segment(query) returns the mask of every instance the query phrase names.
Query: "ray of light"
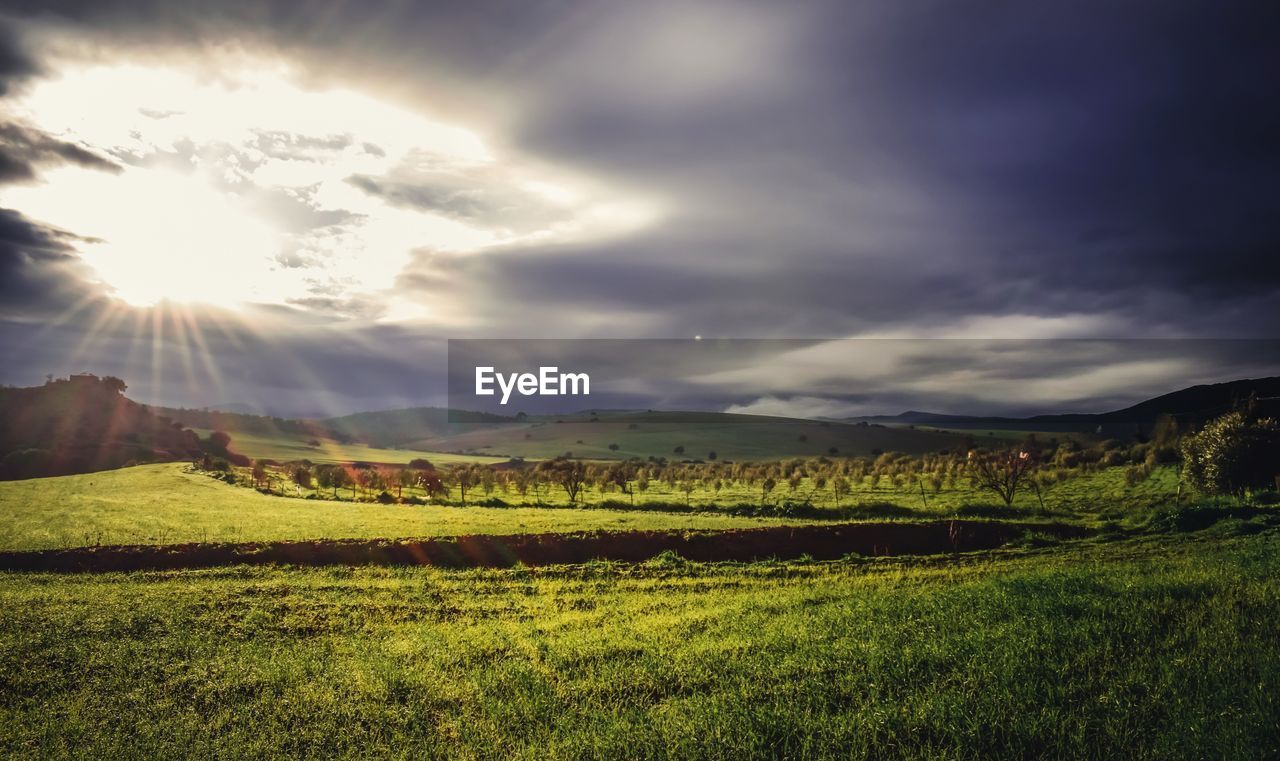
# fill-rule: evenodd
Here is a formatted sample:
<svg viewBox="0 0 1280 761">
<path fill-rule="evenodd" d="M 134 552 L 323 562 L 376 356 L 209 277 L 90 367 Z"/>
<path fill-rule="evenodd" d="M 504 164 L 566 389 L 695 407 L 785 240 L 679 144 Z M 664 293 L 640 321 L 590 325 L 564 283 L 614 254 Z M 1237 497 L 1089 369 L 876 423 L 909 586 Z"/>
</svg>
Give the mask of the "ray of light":
<svg viewBox="0 0 1280 761">
<path fill-rule="evenodd" d="M 172 338 L 172 344 L 185 374 L 186 388 L 188 392 L 202 387 L 196 376 L 195 367 L 191 343 L 186 328 L 185 322 L 178 313 L 184 307 L 167 302 L 163 302 L 158 308 L 162 313 L 162 318 L 167 317 Z"/>
<path fill-rule="evenodd" d="M 71 366 L 76 366 L 89 348 L 102 336 L 110 336 L 127 315 L 128 309 L 117 302 L 105 302 L 91 325 L 83 331 L 79 341 L 72 348 L 68 356 L 68 361 Z"/>
<path fill-rule="evenodd" d="M 208 344 L 201 326 L 201 319 L 196 316 L 191 308 L 181 306 L 180 313 L 188 326 L 188 332 L 195 344 L 196 355 L 201 361 L 205 371 L 215 387 L 221 389 L 225 388 L 224 377 Z"/>
<path fill-rule="evenodd" d="M 151 393 L 158 398 L 163 398 L 161 395 L 163 387 L 164 329 L 164 321 L 160 310 L 153 308 L 151 312 L 151 354 L 150 358 L 151 370 Z"/>
</svg>

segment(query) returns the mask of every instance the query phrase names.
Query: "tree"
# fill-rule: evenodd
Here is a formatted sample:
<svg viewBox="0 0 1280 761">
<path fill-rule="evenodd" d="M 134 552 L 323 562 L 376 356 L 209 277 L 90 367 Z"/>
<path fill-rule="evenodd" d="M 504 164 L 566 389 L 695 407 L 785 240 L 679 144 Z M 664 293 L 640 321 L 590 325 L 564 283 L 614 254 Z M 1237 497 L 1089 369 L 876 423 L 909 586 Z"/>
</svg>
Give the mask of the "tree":
<svg viewBox="0 0 1280 761">
<path fill-rule="evenodd" d="M 397 499 L 402 498 L 403 487 L 412 487 L 420 483 L 420 474 L 407 467 L 406 468 L 398 469 L 396 473 Z"/>
<path fill-rule="evenodd" d="M 447 496 L 447 490 L 439 473 L 433 470 L 428 471 L 420 471 L 416 481 L 426 492 L 429 498 L 436 499 Z"/>
<path fill-rule="evenodd" d="M 673 450 L 673 454 L 685 454 L 685 447 L 682 445 L 677 445 Z"/>
<path fill-rule="evenodd" d="M 255 486 L 260 487 L 267 478 L 266 468 L 263 462 L 259 460 L 255 460 L 252 464 L 251 473 Z"/>
<path fill-rule="evenodd" d="M 496 485 L 497 480 L 495 471 L 491 468 L 482 466 L 477 468 L 478 472 L 478 478 L 486 497 L 490 497 Z"/>
<path fill-rule="evenodd" d="M 462 506 L 466 507 L 466 497 L 467 491 L 478 483 L 479 479 L 474 467 L 466 464 L 461 464 L 453 468 L 450 472 L 450 479 L 458 488 L 460 492 Z"/>
<path fill-rule="evenodd" d="M 338 489 L 348 487 L 352 487 L 352 497 L 354 500 L 355 494 L 355 482 L 350 473 L 345 467 L 337 466 L 331 470 L 331 482 L 336 498 Z"/>
<path fill-rule="evenodd" d="M 622 493 L 629 495 L 632 503 L 634 504 L 634 495 L 629 487 L 630 473 L 628 467 L 622 464 L 614 464 L 609 467 L 604 476 L 605 483 L 609 484 L 615 487 Z"/>
<path fill-rule="evenodd" d="M 538 468 L 548 476 L 551 481 L 560 485 L 565 491 L 571 505 L 576 503 L 579 494 L 586 479 L 586 466 L 579 461 L 562 457 L 544 462 Z"/>
<path fill-rule="evenodd" d="M 310 489 L 312 484 L 312 474 L 310 469 L 303 465 L 297 465 L 292 472 L 292 479 L 295 484 L 302 488 Z"/>
<path fill-rule="evenodd" d="M 532 470 L 527 468 L 522 467 L 515 471 L 512 477 L 512 482 L 521 498 L 526 497 L 532 482 L 533 474 Z"/>
<path fill-rule="evenodd" d="M 986 452 L 970 451 L 968 458 L 970 471 L 978 487 L 994 491 L 1004 502 L 1007 507 L 1011 505 L 1022 482 L 1034 471 L 1038 464 L 1038 458 L 1032 449 L 1011 449 L 1002 451 Z"/>
<path fill-rule="evenodd" d="M 361 490 L 367 492 L 381 485 L 381 480 L 376 471 L 371 468 L 356 469 L 355 482 Z"/>
<path fill-rule="evenodd" d="M 333 486 L 335 499 L 337 495 L 337 489 L 333 481 L 333 466 L 322 465 L 317 467 L 315 476 L 317 487 L 324 490 Z"/>
<path fill-rule="evenodd" d="M 777 482 L 773 477 L 767 477 L 761 482 L 762 494 L 762 502 L 767 502 L 768 495 L 776 488 Z"/>
<path fill-rule="evenodd" d="M 1181 449 L 1184 463 L 1183 476 L 1192 486 L 1209 493 L 1241 495 L 1250 490 L 1274 487 L 1280 468 L 1280 422 L 1273 418 L 1258 418 L 1248 411 L 1236 410 L 1211 421 L 1200 431 L 1183 439 Z"/>
<path fill-rule="evenodd" d="M 834 499 L 836 507 L 840 507 L 842 498 L 849 494 L 850 488 L 849 482 L 845 477 L 837 476 L 830 481 L 830 486 Z"/>
</svg>

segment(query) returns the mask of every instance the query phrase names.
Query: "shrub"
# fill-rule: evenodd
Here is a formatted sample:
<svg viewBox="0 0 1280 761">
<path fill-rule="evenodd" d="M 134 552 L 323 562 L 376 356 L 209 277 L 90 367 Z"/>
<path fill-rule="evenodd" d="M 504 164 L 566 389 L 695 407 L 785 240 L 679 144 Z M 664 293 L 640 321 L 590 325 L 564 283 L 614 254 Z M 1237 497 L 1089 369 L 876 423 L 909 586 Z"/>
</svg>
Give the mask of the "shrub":
<svg viewBox="0 0 1280 761">
<path fill-rule="evenodd" d="M 1254 418 L 1240 411 L 1234 411 L 1212 421 L 1199 432 L 1184 439 L 1181 447 L 1184 464 L 1183 475 L 1192 486 L 1207 493 L 1241 495 L 1252 489 L 1266 489 L 1274 486 L 1277 473 L 1280 469 L 1280 423 L 1272 418 Z"/>
</svg>

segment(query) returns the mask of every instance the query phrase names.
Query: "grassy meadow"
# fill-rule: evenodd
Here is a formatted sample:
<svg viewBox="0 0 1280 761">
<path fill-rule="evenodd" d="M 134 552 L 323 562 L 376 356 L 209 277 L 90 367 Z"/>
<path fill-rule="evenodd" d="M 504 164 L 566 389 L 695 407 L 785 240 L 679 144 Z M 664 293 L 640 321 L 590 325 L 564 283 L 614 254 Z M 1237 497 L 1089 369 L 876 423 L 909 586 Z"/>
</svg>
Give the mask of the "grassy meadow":
<svg viewBox="0 0 1280 761">
<path fill-rule="evenodd" d="M 158 544 L 336 538 L 392 538 L 637 529 L 724 529 L 803 522 L 776 518 L 739 517 L 710 511 L 689 514 L 593 509 L 451 507 L 436 505 L 389 505 L 308 500 L 266 495 L 188 471 L 188 465 L 170 462 L 74 476 L 0 482 L 0 549 L 25 550 L 109 544 Z"/>
<path fill-rule="evenodd" d="M 638 565 L 607 564 L 510 570 L 225 568 L 213 571 L 90 575 L 0 574 L 0 753 L 10 757 L 197 757 L 722 758 L 1263 758 L 1280 754 L 1280 576 L 1280 536 L 1274 528 L 1252 533 L 1221 526 L 1197 534 L 986 553 L 950 558 L 855 559 L 826 563 L 689 564 L 669 557 Z"/>
<path fill-rule="evenodd" d="M 71 476 L 0 482 L 0 551 L 124 544 L 389 538 L 639 529 L 726 529 L 855 519 L 932 520 L 949 517 L 1066 522 L 1090 528 L 1086 539 L 1064 541 L 1033 529 L 999 550 L 945 555 L 694 564 L 668 552 L 646 562 L 479 569 L 264 566 L 132 573 L 0 573 L 0 757 L 328 757 L 528 759 L 761 758 L 1268 758 L 1280 756 L 1280 511 L 1267 501 L 1184 494 L 1177 469 L 1134 452 L 1086 462 L 1003 505 L 965 476 L 940 480 L 909 469 L 855 474 L 837 499 L 831 474 L 847 460 L 774 460 L 754 467 L 778 476 L 770 493 L 724 464 L 644 463 L 625 493 L 599 475 L 624 464 L 587 463 L 593 475 L 575 506 L 553 479 L 523 495 L 514 476 L 535 471 L 486 469 L 488 489 L 476 480 L 462 507 L 457 475 L 498 459 L 354 446 L 300 454 L 279 437 L 234 435 L 232 449 L 280 461 L 402 463 L 419 455 L 439 465 L 451 490 L 441 499 L 410 485 L 385 504 L 399 479 L 319 491 L 293 483 L 288 465 L 267 468 L 271 494 L 252 487 L 251 468 L 205 473 L 186 463 L 153 464 Z"/>
<path fill-rule="evenodd" d="M 676 511 L 687 497 L 655 481 L 634 508 L 619 499 L 620 494 L 589 489 L 584 497 L 584 509 L 570 509 L 561 488 L 544 489 L 541 504 L 498 490 L 493 495 L 514 504 L 507 507 L 478 507 L 473 503 L 486 495 L 478 488 L 473 491 L 471 506 L 459 507 L 455 487 L 449 504 L 406 505 L 275 496 L 222 482 L 177 462 L 71 476 L 0 482 L 0 549 L 26 550 L 112 544 L 146 544 L 336 538 L 392 538 L 637 529 L 722 529 L 811 522 L 822 517 L 822 507 L 833 505 L 829 497 L 814 501 L 819 509 L 791 519 L 783 512 L 762 517 L 735 514 L 715 506 L 758 501 L 758 495 L 740 486 L 716 492 L 704 487 L 688 497 L 694 510 Z M 865 504 L 851 514 L 832 511 L 831 518 L 918 519 L 960 516 L 1139 525 L 1147 519 L 1156 505 L 1171 501 L 1177 487 L 1173 469 L 1159 469 L 1143 483 L 1127 486 L 1120 467 L 1067 480 L 1045 492 L 1045 511 L 1029 490 L 1019 497 L 1011 510 L 992 508 L 989 497 L 968 487 L 928 494 L 927 508 L 917 490 L 865 484 L 844 499 L 844 505 Z M 812 487 L 803 483 L 792 497 L 804 498 Z M 304 495 L 317 493 L 288 485 L 284 488 Z M 773 501 L 789 498 L 785 486 Z M 618 507 L 600 507 L 605 498 Z"/>
</svg>

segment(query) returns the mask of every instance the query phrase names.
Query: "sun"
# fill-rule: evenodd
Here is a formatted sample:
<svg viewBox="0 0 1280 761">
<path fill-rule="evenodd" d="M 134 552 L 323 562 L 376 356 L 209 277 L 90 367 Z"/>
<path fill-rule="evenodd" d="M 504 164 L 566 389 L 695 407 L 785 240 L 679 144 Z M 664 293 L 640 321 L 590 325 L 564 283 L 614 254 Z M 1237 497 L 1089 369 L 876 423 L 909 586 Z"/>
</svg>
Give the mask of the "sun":
<svg viewBox="0 0 1280 761">
<path fill-rule="evenodd" d="M 79 247 L 82 258 L 116 297 L 136 306 L 149 306 L 163 300 L 231 306 L 248 302 L 274 300 L 288 289 L 269 265 L 281 245 L 281 233 L 243 198 L 216 188 L 200 171 L 183 172 L 171 170 L 127 171 L 118 176 L 68 167 L 48 171 L 45 184 L 20 197 L 23 210 L 36 218 L 65 220 L 65 226 L 85 239 Z"/>
<path fill-rule="evenodd" d="M 242 62 L 219 66 L 217 77 L 183 66 L 67 65 L 4 106 L 9 117 L 106 158 L 119 168 L 114 172 L 72 163 L 45 169 L 36 183 L 4 187 L 0 201 L 32 218 L 80 236 L 78 251 L 108 292 L 131 305 L 147 306 L 162 301 L 230 307 L 253 303 L 295 305 L 394 302 L 393 286 L 417 250 L 470 253 L 496 246 L 588 236 L 648 223 L 644 205 L 595 192 L 589 183 L 534 162 L 494 154 L 479 133 L 348 88 L 301 87 L 293 70 L 278 62 Z"/>
</svg>

